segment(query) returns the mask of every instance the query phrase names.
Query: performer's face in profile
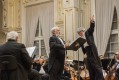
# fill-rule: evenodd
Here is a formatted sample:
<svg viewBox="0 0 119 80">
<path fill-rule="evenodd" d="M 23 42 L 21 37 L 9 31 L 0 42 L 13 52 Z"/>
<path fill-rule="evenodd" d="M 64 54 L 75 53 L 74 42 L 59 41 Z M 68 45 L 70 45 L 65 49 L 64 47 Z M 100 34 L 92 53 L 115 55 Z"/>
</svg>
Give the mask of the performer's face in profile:
<svg viewBox="0 0 119 80">
<path fill-rule="evenodd" d="M 57 29 L 56 31 L 56 35 L 58 35 L 59 37 L 60 33 L 60 29 Z"/>
<path fill-rule="evenodd" d="M 119 59 L 119 53 L 118 51 L 116 55 L 115 53 L 115 57 L 118 61 Z"/>
<path fill-rule="evenodd" d="M 84 31 L 83 30 L 79 32 L 78 31 L 78 35 L 82 37 L 84 36 Z"/>
</svg>

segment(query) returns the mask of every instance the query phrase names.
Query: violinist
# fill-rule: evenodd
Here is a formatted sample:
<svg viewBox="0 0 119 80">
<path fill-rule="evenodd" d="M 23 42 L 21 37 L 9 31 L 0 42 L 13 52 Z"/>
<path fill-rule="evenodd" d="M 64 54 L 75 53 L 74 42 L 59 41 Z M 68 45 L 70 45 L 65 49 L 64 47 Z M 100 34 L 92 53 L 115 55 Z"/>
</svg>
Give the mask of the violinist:
<svg viewBox="0 0 119 80">
<path fill-rule="evenodd" d="M 108 75 L 105 77 L 105 80 L 119 80 L 119 52 L 116 52 L 114 57 L 116 62 L 115 63 L 109 71 Z"/>
<path fill-rule="evenodd" d="M 71 76 L 70 72 L 71 68 L 70 68 L 69 64 L 65 63 L 63 73 L 62 75 L 65 80 L 70 80 Z"/>
<path fill-rule="evenodd" d="M 116 62 L 114 66 L 115 66 L 115 76 L 117 79 L 118 80 L 119 80 L 119 52 L 116 52 L 115 54 L 115 58 Z"/>
<path fill-rule="evenodd" d="M 32 61 L 33 63 L 33 69 L 37 70 L 39 72 L 43 63 L 44 63 L 44 61 L 41 57 L 40 59 L 37 59 Z"/>
</svg>

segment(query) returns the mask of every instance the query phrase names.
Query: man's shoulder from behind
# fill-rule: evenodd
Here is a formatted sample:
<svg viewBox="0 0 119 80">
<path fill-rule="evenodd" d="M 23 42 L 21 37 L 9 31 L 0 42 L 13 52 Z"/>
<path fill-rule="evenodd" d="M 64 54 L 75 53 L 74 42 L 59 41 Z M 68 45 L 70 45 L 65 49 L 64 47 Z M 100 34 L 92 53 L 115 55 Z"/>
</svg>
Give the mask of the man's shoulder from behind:
<svg viewBox="0 0 119 80">
<path fill-rule="evenodd" d="M 15 41 L 8 41 L 4 44 L 11 45 L 22 46 L 20 47 L 25 48 L 25 45 L 22 43 Z"/>
<path fill-rule="evenodd" d="M 22 47 L 23 48 L 25 48 L 25 45 L 22 43 L 15 43 L 18 45 Z"/>
</svg>

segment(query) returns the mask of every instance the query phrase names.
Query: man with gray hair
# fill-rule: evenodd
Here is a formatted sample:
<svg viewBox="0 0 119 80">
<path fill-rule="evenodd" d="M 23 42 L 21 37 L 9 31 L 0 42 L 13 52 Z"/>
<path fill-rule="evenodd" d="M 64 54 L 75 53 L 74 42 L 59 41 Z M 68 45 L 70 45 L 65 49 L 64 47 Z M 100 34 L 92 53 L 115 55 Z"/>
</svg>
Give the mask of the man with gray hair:
<svg viewBox="0 0 119 80">
<path fill-rule="evenodd" d="M 11 31 L 7 33 L 7 42 L 4 44 L 0 46 L 0 56 L 9 55 L 14 56 L 16 58 L 17 64 L 17 70 L 13 72 L 9 72 L 8 74 L 10 79 L 8 80 L 19 80 L 17 79 L 22 80 L 27 80 L 28 78 L 28 74 L 31 70 L 31 63 L 32 65 L 31 59 L 28 54 L 28 53 L 25 48 L 25 45 L 21 43 L 17 43 L 18 37 L 18 33 L 15 31 Z M 0 76 L 2 75 L 1 73 Z"/>
<path fill-rule="evenodd" d="M 102 71 L 102 67 L 101 62 L 98 56 L 98 54 L 97 47 L 96 47 L 93 34 L 95 26 L 94 16 L 92 16 L 90 20 L 90 26 L 86 31 L 84 34 L 84 29 L 82 28 L 78 29 L 80 30 L 78 31 L 77 32 L 80 38 L 81 37 L 86 39 L 86 43 L 83 45 L 81 45 L 82 50 L 85 55 L 86 53 L 87 59 L 87 61 L 86 61 L 89 72 L 90 78 L 90 80 L 104 80 L 103 74 Z"/>
<path fill-rule="evenodd" d="M 18 38 L 18 33 L 15 31 L 10 31 L 12 32 L 8 32 L 7 35 L 7 40 L 11 40 L 9 39 L 16 40 L 17 42 Z"/>
<path fill-rule="evenodd" d="M 50 52 L 49 57 L 48 68 L 49 76 L 49 80 L 60 80 L 60 78 L 64 68 L 65 53 L 65 48 L 69 47 L 68 46 L 68 44 L 65 44 L 63 40 L 59 37 L 60 33 L 60 28 L 58 27 L 53 27 L 51 30 L 52 35 L 49 40 Z"/>
</svg>

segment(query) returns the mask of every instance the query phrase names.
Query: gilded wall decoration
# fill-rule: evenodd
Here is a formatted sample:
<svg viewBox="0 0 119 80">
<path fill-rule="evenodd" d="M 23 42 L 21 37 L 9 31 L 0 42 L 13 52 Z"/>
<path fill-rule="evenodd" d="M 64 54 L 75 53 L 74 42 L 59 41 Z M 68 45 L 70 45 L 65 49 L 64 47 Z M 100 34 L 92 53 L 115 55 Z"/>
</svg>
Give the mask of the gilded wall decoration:
<svg viewBox="0 0 119 80">
<path fill-rule="evenodd" d="M 64 20 L 62 18 L 63 9 L 62 0 L 57 0 L 57 15 L 58 19 L 57 17 L 58 21 Z"/>
<path fill-rule="evenodd" d="M 7 11 L 6 4 L 5 0 L 3 2 L 2 0 L 3 6 L 3 28 L 6 27 L 7 27 L 7 22 L 6 24 L 7 18 Z"/>
</svg>

